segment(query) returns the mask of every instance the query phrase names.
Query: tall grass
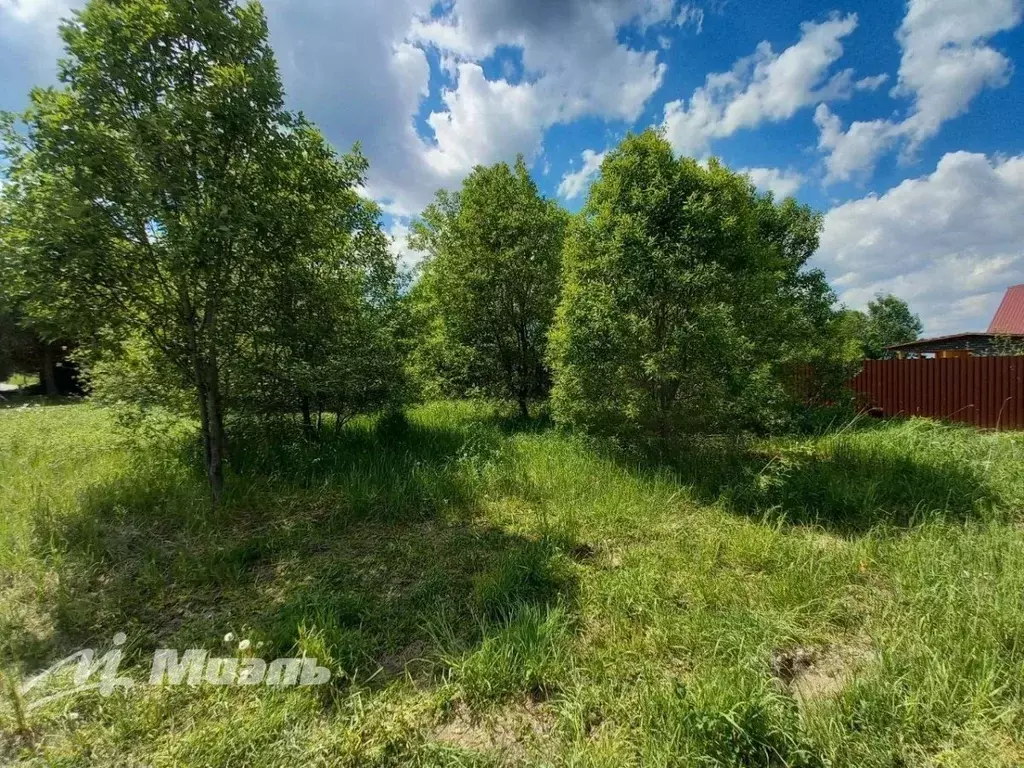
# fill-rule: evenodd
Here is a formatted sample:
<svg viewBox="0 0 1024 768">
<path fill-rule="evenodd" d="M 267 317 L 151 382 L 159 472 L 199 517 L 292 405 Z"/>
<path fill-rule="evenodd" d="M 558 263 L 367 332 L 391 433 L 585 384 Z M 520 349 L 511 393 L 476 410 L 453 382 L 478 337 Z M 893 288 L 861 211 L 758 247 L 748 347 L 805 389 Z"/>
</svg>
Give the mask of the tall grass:
<svg viewBox="0 0 1024 768">
<path fill-rule="evenodd" d="M 126 668 L 143 678 L 152 649 L 199 647 L 232 654 L 242 638 L 264 657 L 312 655 L 335 672 L 329 686 L 295 689 L 142 686 L 105 698 L 91 691 L 25 712 L 23 729 L 9 693 L 0 709 L 4 759 L 46 764 L 449 765 L 453 764 L 863 766 L 929 765 L 1008 766 L 1024 763 L 1024 537 L 1024 440 L 1018 435 L 983 433 L 921 421 L 841 425 L 812 436 L 741 442 L 705 439 L 656 457 L 627 456 L 477 403 L 433 403 L 400 415 L 360 420 L 312 442 L 286 429 L 248 428 L 233 444 L 231 490 L 222 508 L 210 508 L 189 428 L 129 439 L 115 429 L 109 413 L 88 405 L 0 410 L 0 664 L 6 675 L 23 677 L 80 647 L 106 648 L 118 630 L 128 635 Z"/>
</svg>

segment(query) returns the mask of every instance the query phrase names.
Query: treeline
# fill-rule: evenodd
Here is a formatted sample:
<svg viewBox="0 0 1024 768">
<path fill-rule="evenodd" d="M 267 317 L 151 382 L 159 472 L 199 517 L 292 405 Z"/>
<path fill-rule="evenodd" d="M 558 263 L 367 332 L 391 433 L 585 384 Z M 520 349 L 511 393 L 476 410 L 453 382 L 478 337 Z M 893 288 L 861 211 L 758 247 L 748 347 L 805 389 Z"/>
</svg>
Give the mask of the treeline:
<svg viewBox="0 0 1024 768">
<path fill-rule="evenodd" d="M 4 118 L 3 150 L 8 168 L 0 205 L 0 278 L 6 304 L 17 307 L 21 323 L 48 338 L 72 338 L 98 396 L 192 413 L 201 425 L 205 467 L 215 499 L 221 496 L 231 427 L 238 419 L 294 419 L 307 433 L 420 397 L 481 395 L 509 399 L 527 416 L 534 404 L 547 401 L 560 424 L 630 440 L 665 439 L 681 431 L 779 428 L 794 405 L 788 384 L 795 366 L 815 365 L 823 391 L 841 380 L 850 355 L 850 314 L 839 313 L 824 275 L 806 267 L 819 242 L 820 216 L 792 200 L 779 203 L 718 163 L 676 158 L 664 138 L 651 131 L 629 137 L 607 157 L 582 211 L 574 216 L 541 195 L 522 161 L 474 169 L 457 192 L 439 192 L 414 228 L 412 243 L 425 257 L 415 281 L 401 274 L 375 204 L 361 194 L 368 165 L 358 149 L 339 157 L 314 125 L 287 109 L 261 6 L 218 0 L 93 0 L 60 27 L 67 54 L 60 64 L 60 87 L 34 90 L 24 115 Z"/>
</svg>

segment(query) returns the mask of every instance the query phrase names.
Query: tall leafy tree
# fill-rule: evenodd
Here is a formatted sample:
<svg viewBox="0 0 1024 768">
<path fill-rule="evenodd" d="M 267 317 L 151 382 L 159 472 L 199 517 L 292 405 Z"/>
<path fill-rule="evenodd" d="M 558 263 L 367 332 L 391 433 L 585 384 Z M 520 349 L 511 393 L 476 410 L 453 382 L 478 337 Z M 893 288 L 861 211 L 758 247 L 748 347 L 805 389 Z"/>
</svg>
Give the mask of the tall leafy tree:
<svg viewBox="0 0 1024 768">
<path fill-rule="evenodd" d="M 294 216 L 289 216 L 295 230 L 288 234 L 292 242 L 300 245 L 298 260 L 271 274 L 265 295 L 253 307 L 246 349 L 236 360 L 231 374 L 237 407 L 264 413 L 301 413 L 308 431 L 319 425 L 322 413 L 332 413 L 338 426 L 356 414 L 398 401 L 405 391 L 404 358 L 407 333 L 397 262 L 380 224 L 379 207 L 359 195 L 368 163 L 356 152 L 337 161 L 327 146 L 320 142 L 307 148 L 295 185 L 304 192 Z"/>
<path fill-rule="evenodd" d="M 423 334 L 420 354 L 423 366 L 463 391 L 471 389 L 515 401 L 525 417 L 531 400 L 547 393 L 550 377 L 544 361 L 547 337 L 559 294 L 560 254 L 568 216 L 555 202 L 542 198 L 521 157 L 512 168 L 504 163 L 473 169 L 458 193 L 440 192 L 416 225 L 411 244 L 428 255 L 412 298 Z"/>
<path fill-rule="evenodd" d="M 887 354 L 886 348 L 891 345 L 911 342 L 918 339 L 923 328 L 920 318 L 912 312 L 905 301 L 892 294 L 879 294 L 869 302 L 867 312 L 844 308 L 837 313 L 836 332 L 843 349 L 843 357 L 849 361 L 859 361 L 863 359 L 883 359 Z"/>
<path fill-rule="evenodd" d="M 858 310 L 843 308 L 836 313 L 835 330 L 838 342 L 841 346 L 843 359 L 851 363 L 858 362 L 864 359 L 867 355 L 865 344 L 868 328 L 868 316 L 863 312 Z"/>
<path fill-rule="evenodd" d="M 202 427 L 206 471 L 215 499 L 221 496 L 227 447 L 225 428 L 226 371 L 234 359 L 252 349 L 253 324 L 282 278 L 308 268 L 310 240 L 322 232 L 323 201 L 351 193 L 351 179 L 331 166 L 334 160 L 321 135 L 302 118 L 283 110 L 283 94 L 261 6 L 221 0 L 93 0 L 60 27 L 67 53 L 60 66 L 60 88 L 33 90 L 23 133 L 8 130 L 5 143 L 10 165 L 3 235 L 19 274 L 35 291 L 37 305 L 60 303 L 72 322 L 107 340 L 143 339 L 159 359 L 161 368 L 172 370 L 192 389 Z"/>
<path fill-rule="evenodd" d="M 744 425 L 771 425 L 785 401 L 785 367 L 796 362 L 811 362 L 826 352 L 824 333 L 832 318 L 832 295 L 822 275 L 804 266 L 817 247 L 820 217 L 791 200 L 776 204 L 770 195 L 758 195 L 749 181 L 712 161 L 706 168 L 690 158 L 676 159 L 664 138 L 651 130 L 628 138 L 606 158 L 580 217 L 575 221 L 564 252 L 563 295 L 552 334 L 551 359 L 555 375 L 553 402 L 556 418 L 570 425 L 627 435 L 666 437 L 678 431 Z"/>
<path fill-rule="evenodd" d="M 880 359 L 886 355 L 886 346 L 911 342 L 918 339 L 923 329 L 923 325 L 919 317 L 911 311 L 907 302 L 892 294 L 885 295 L 879 294 L 868 305 L 867 320 L 864 332 L 864 340 L 865 356 L 872 359 Z"/>
</svg>

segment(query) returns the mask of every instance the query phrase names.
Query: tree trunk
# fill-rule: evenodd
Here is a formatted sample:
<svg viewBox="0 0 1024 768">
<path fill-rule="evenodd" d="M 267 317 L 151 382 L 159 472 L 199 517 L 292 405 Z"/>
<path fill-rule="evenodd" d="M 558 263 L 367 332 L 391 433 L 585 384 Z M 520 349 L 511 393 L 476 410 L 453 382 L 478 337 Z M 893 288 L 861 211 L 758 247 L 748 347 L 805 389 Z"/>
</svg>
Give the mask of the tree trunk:
<svg viewBox="0 0 1024 768">
<path fill-rule="evenodd" d="M 304 433 L 308 434 L 312 432 L 312 421 L 310 400 L 307 395 L 301 398 L 301 405 Z"/>
<path fill-rule="evenodd" d="M 519 412 L 521 417 L 525 420 L 529 420 L 529 413 L 527 399 L 524 394 L 520 393 L 518 398 Z"/>
<path fill-rule="evenodd" d="M 214 504 L 219 504 L 223 489 L 223 462 L 225 454 L 225 441 L 220 393 L 216 362 L 205 360 L 194 349 L 192 356 L 196 392 L 200 415 L 204 454 L 204 465 Z"/>
<path fill-rule="evenodd" d="M 203 366 L 197 355 L 193 354 L 193 363 L 197 402 L 199 408 L 203 446 L 203 457 L 204 467 L 209 477 L 209 469 L 211 465 L 211 431 L 207 392 L 206 391 L 206 378 L 203 371 Z"/>
<path fill-rule="evenodd" d="M 215 505 L 220 502 L 224 484 L 223 465 L 227 452 L 226 437 L 223 419 L 223 408 L 220 390 L 219 373 L 219 368 L 215 357 L 211 355 L 211 359 L 206 366 L 207 382 L 206 393 L 208 406 L 207 407 L 210 426 L 210 440 L 209 461 L 207 467 L 207 474 Z"/>
<path fill-rule="evenodd" d="M 43 348 L 43 364 L 41 374 L 42 382 L 44 386 L 45 394 L 50 397 L 55 397 L 59 395 L 55 372 L 55 363 L 52 345 L 48 343 L 44 343 Z"/>
</svg>

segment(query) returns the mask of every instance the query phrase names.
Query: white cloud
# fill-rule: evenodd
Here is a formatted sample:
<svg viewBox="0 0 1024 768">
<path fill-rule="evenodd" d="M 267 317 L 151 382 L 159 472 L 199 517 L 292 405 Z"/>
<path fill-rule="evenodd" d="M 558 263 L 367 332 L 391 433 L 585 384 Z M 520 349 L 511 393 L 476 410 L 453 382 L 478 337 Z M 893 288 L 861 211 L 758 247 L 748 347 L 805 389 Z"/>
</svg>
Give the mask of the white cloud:
<svg viewBox="0 0 1024 768">
<path fill-rule="evenodd" d="M 409 244 L 410 229 L 407 220 L 395 219 L 387 231 L 392 241 L 392 252 L 397 256 L 400 268 L 410 271 L 415 270 L 424 257 L 423 253 L 412 249 Z"/>
<path fill-rule="evenodd" d="M 665 105 L 663 126 L 675 149 L 682 154 L 699 155 L 707 151 L 711 140 L 729 136 L 742 128 L 752 128 L 764 122 L 775 122 L 788 119 L 800 109 L 818 101 L 848 97 L 855 87 L 870 87 L 877 77 L 854 83 L 851 70 L 845 70 L 828 79 L 830 67 L 843 53 L 842 39 L 852 33 L 858 23 L 856 13 L 843 17 L 835 16 L 822 23 L 806 22 L 801 24 L 801 40 L 777 54 L 767 41 L 759 44 L 754 54 L 738 60 L 731 71 L 709 74 L 704 85 L 696 90 L 689 100 L 676 100 Z"/>
<path fill-rule="evenodd" d="M 649 28 L 663 23 L 673 19 L 675 0 L 644 0 L 637 15 L 637 22 L 642 31 Z"/>
<path fill-rule="evenodd" d="M 988 45 L 986 41 L 998 32 L 1013 28 L 1021 22 L 1021 0 L 910 0 L 905 17 L 897 34 L 902 50 L 898 81 L 891 95 L 912 98 L 910 111 L 904 120 L 855 121 L 845 133 L 838 118 L 820 108 L 816 117 L 821 133 L 818 147 L 829 153 L 826 159 L 827 180 L 847 180 L 859 172 L 871 172 L 880 156 L 897 144 L 903 143 L 903 160 L 910 159 L 922 143 L 936 135 L 944 123 L 966 112 L 972 100 L 986 87 L 1001 87 L 1007 83 L 1012 66 L 1008 58 Z"/>
<path fill-rule="evenodd" d="M 826 181 L 845 180 L 862 171 L 871 172 L 879 157 L 901 137 L 900 127 L 889 120 L 855 121 L 845 133 L 840 119 L 824 104 L 819 104 L 813 118 L 819 129 L 818 148 L 829 153 L 826 159 Z"/>
<path fill-rule="evenodd" d="M 782 199 L 794 195 L 803 183 L 804 179 L 803 175 L 795 171 L 761 167 L 739 168 L 738 173 L 747 174 L 758 189 L 764 191 L 771 191 L 777 199 Z"/>
<path fill-rule="evenodd" d="M 617 40 L 620 29 L 633 23 L 643 28 L 669 23 L 674 17 L 676 0 L 565 0 L 561 2 L 494 0 L 455 0 L 441 17 L 414 21 L 406 39 L 420 47 L 435 47 L 448 62 L 453 83 L 442 95 L 443 109 L 428 116 L 427 123 L 434 135 L 419 142 L 405 162 L 424 166 L 425 178 L 418 188 L 404 178 L 401 184 L 377 185 L 373 188 L 391 199 L 390 210 L 404 214 L 416 213 L 436 187 L 454 185 L 476 164 L 511 158 L 517 153 L 536 156 L 547 128 L 586 116 L 635 121 L 664 78 L 665 65 L 658 61 L 658 51 L 635 50 Z M 520 52 L 525 77 L 519 82 L 486 79 L 480 63 L 502 45 L 515 47 Z"/>
<path fill-rule="evenodd" d="M 0 109 L 19 112 L 26 106 L 28 92 L 32 86 L 52 84 L 56 78 L 56 61 L 62 50 L 57 33 L 59 20 L 70 15 L 72 4 L 69 0 L 0 0 L 0 76 L 4 85 L 0 90 Z"/>
<path fill-rule="evenodd" d="M 599 171 L 607 152 L 598 153 L 588 149 L 582 153 L 583 166 L 576 172 L 567 172 L 563 177 L 558 187 L 558 195 L 568 200 L 575 199 L 587 188 L 591 180 Z"/>
<path fill-rule="evenodd" d="M 881 196 L 872 195 L 840 205 L 826 213 L 820 249 L 814 263 L 824 269 L 845 304 L 861 307 L 878 292 L 893 292 L 905 299 L 921 315 L 929 334 L 985 330 L 1007 285 L 1024 282 L 1024 218 L 1018 214 L 1024 207 L 1024 155 L 1002 159 L 964 152 L 947 153 L 930 175 L 904 181 Z"/>
<path fill-rule="evenodd" d="M 39 21 L 54 22 L 61 17 L 66 16 L 71 4 L 66 0 L 0 0 L 0 18 L 5 16 L 11 18 L 14 23 L 30 23 Z"/>
<path fill-rule="evenodd" d="M 684 27 L 688 25 L 693 25 L 697 34 L 702 33 L 705 17 L 704 10 L 693 5 L 683 5 L 680 9 L 675 21 L 675 25 L 679 27 Z"/>
<path fill-rule="evenodd" d="M 993 35 L 1016 26 L 1022 21 L 1020 0 L 910 0 L 907 13 L 897 35 L 903 51 L 895 94 L 911 96 L 914 100 L 912 113 L 905 123 L 911 149 L 937 133 L 942 123 L 965 112 L 973 98 L 985 87 L 999 87 L 1006 84 L 1011 68 L 1009 59 L 984 43 Z"/>
<path fill-rule="evenodd" d="M 427 121 L 435 136 L 435 144 L 423 150 L 426 161 L 442 180 L 458 179 L 480 163 L 488 164 L 522 151 L 532 155 L 539 149 L 544 121 L 543 106 L 535 84 L 527 83 L 513 85 L 504 80 L 488 81 L 479 65 L 472 63 L 463 63 L 458 66 L 458 88 L 445 91 L 442 97 L 445 109 L 431 114 Z"/>
</svg>

